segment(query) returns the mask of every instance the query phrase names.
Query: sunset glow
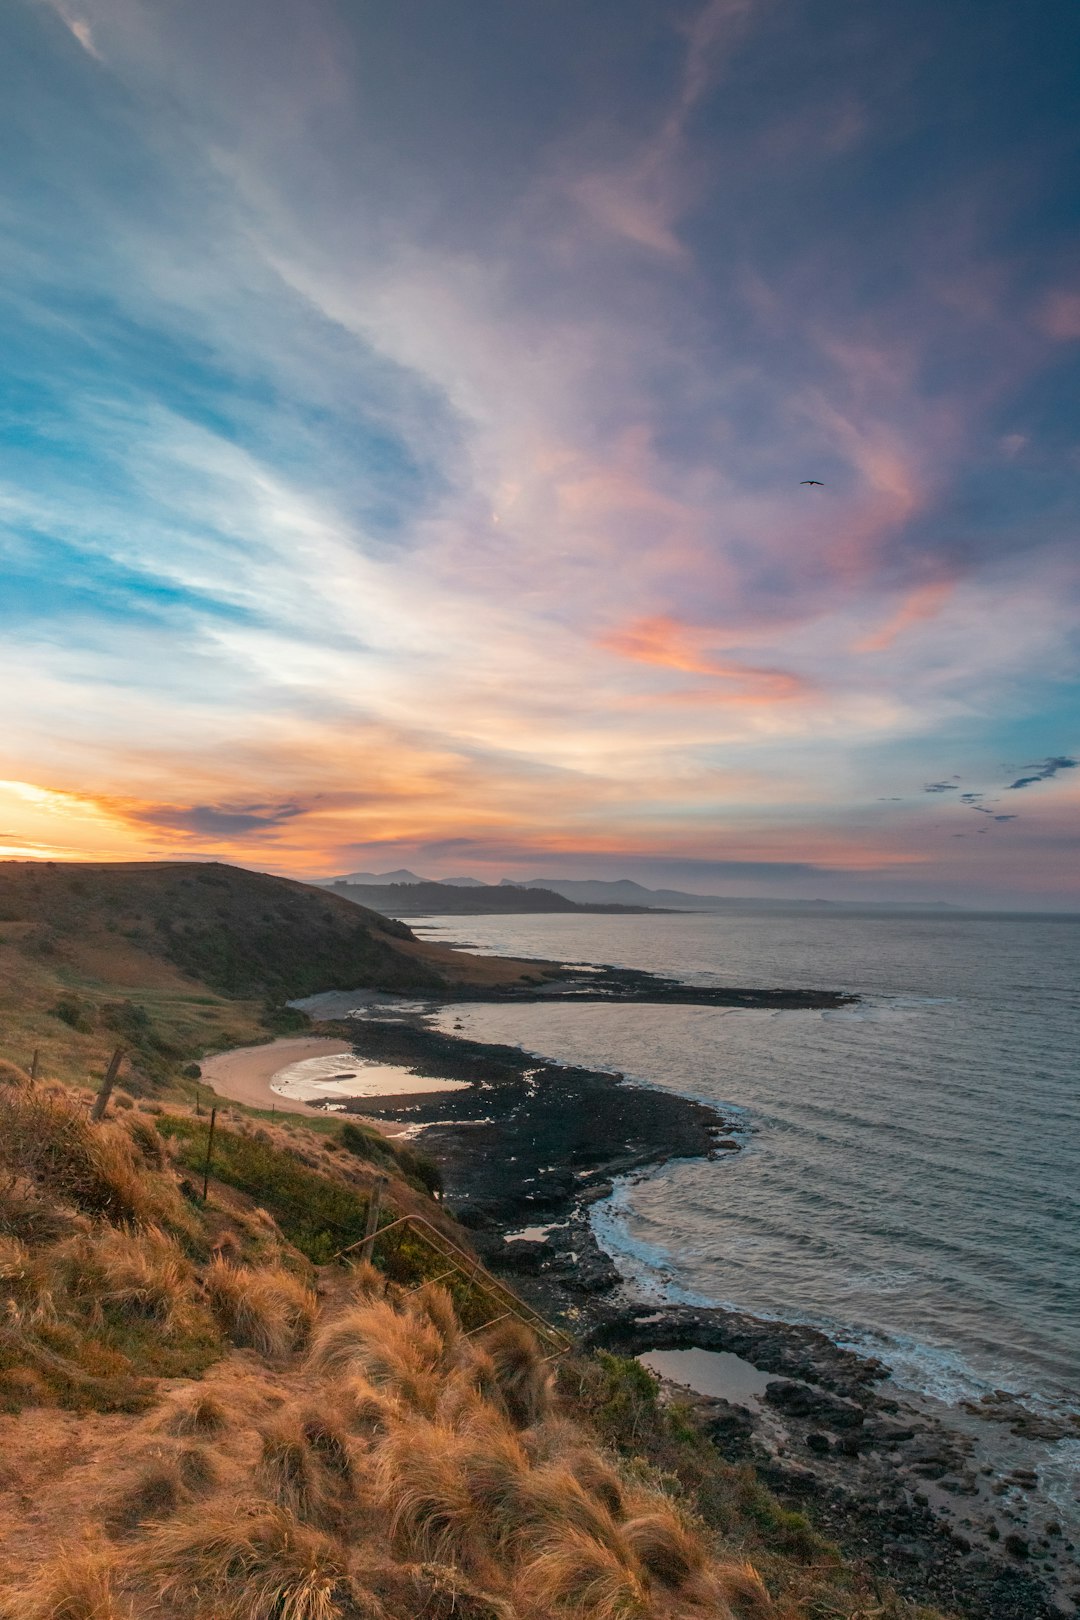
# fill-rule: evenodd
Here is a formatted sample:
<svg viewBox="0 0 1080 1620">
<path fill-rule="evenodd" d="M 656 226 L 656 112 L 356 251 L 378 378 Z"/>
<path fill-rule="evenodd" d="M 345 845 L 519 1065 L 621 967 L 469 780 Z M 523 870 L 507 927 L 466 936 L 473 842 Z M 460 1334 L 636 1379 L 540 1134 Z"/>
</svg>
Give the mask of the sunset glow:
<svg viewBox="0 0 1080 1620">
<path fill-rule="evenodd" d="M 0 21 L 0 112 L 7 162 L 0 541 L 5 555 L 0 857 L 47 859 L 209 858 L 307 877 L 408 866 L 435 877 L 619 876 L 718 893 L 1080 907 L 1080 667 L 1077 659 L 1080 300 L 1076 136 L 1064 36 L 1005 0 L 951 5 L 591 4 L 469 10 L 408 0 L 389 8 L 311 1 L 12 0 Z"/>
</svg>

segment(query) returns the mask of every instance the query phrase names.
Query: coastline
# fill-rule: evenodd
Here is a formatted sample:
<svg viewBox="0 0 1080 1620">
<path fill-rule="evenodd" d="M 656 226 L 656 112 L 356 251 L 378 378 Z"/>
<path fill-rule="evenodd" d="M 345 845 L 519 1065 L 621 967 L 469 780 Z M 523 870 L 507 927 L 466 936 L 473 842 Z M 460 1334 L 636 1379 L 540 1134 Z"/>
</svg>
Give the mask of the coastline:
<svg viewBox="0 0 1080 1620">
<path fill-rule="evenodd" d="M 697 1421 L 726 1455 L 752 1461 L 782 1501 L 809 1510 L 822 1529 L 856 1555 L 873 1553 L 899 1589 L 914 1599 L 997 1620 L 1038 1620 L 1076 1611 L 1056 1577 L 1068 1570 L 1071 1547 L 1065 1538 L 1038 1534 L 1034 1470 L 1017 1465 L 1007 1481 L 978 1461 L 975 1441 L 932 1404 L 890 1384 L 884 1364 L 842 1347 L 817 1329 L 719 1308 L 670 1305 L 637 1294 L 596 1239 L 590 1213 L 623 1176 L 648 1174 L 678 1158 L 718 1158 L 739 1151 L 735 1122 L 714 1106 L 672 1092 L 630 1084 L 620 1075 L 539 1060 L 518 1048 L 468 1040 L 428 1027 L 422 1004 L 358 1008 L 358 1016 L 328 1023 L 361 1057 L 403 1065 L 430 1077 L 471 1079 L 469 1090 L 433 1097 L 366 1099 L 345 1110 L 424 1135 L 424 1146 L 440 1161 L 450 1202 L 489 1266 L 505 1275 L 530 1302 L 591 1346 L 625 1354 L 692 1347 L 738 1355 L 774 1378 L 758 1411 L 665 1383 L 666 1395 L 687 1401 Z M 683 984 L 670 996 L 665 981 L 626 985 L 620 972 L 598 997 L 591 974 L 508 999 L 648 1000 L 747 1005 L 819 1002 L 817 992 L 699 992 Z M 1020 1408 L 997 1416 L 1021 1424 L 1030 1416 Z M 488 996 L 440 997 L 439 1007 Z"/>
</svg>

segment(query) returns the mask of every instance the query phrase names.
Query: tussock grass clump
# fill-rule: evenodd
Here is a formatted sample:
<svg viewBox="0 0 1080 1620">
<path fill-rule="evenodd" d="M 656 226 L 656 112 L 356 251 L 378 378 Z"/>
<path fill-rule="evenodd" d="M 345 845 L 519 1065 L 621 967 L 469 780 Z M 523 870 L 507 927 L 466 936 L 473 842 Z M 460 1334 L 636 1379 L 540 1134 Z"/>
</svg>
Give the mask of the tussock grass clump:
<svg viewBox="0 0 1080 1620">
<path fill-rule="evenodd" d="M 262 1497 L 291 1512 L 298 1520 L 326 1532 L 344 1534 L 359 1505 L 351 1456 L 345 1432 L 327 1419 L 294 1407 L 285 1411 L 263 1432 L 261 1455 L 254 1474 L 255 1488 Z"/>
<path fill-rule="evenodd" d="M 137 1165 L 132 1143 L 124 1128 L 107 1122 L 92 1126 L 87 1115 L 63 1093 L 0 1086 L 0 1160 L 9 1172 L 25 1178 L 51 1199 L 116 1224 L 159 1224 L 171 1215 L 180 1216 L 181 1204 L 175 1189 L 159 1178 L 156 1182 Z"/>
<path fill-rule="evenodd" d="M 186 1492 L 176 1460 L 171 1457 L 158 1457 L 114 1497 L 105 1512 L 104 1521 L 107 1533 L 115 1538 L 129 1535 L 139 1527 L 165 1518 L 174 1512 L 186 1498 Z"/>
<path fill-rule="evenodd" d="M 53 1201 L 44 1199 L 31 1180 L 20 1174 L 0 1173 L 0 1235 L 17 1237 L 35 1245 L 50 1242 L 71 1231 L 77 1229 L 84 1218 L 59 1208 Z"/>
<path fill-rule="evenodd" d="M 775 1610 L 761 1576 L 750 1562 L 740 1564 L 723 1564 L 715 1572 L 716 1583 L 726 1603 L 737 1620 L 773 1620 Z"/>
<path fill-rule="evenodd" d="M 366 1303 L 351 1306 L 316 1330 L 309 1358 L 310 1369 L 323 1376 L 361 1375 L 376 1387 L 385 1387 L 421 1409 L 432 1413 L 439 1394 L 440 1381 L 435 1375 L 441 1370 L 448 1371 L 452 1360 L 444 1339 L 428 1317 L 398 1312 L 388 1301 L 374 1299 Z"/>
<path fill-rule="evenodd" d="M 164 1426 L 168 1432 L 180 1436 L 209 1436 L 221 1433 L 228 1425 L 229 1415 L 225 1406 L 212 1394 L 196 1391 L 189 1399 L 177 1404 L 167 1415 Z"/>
<path fill-rule="evenodd" d="M 633 1569 L 615 1552 L 581 1531 L 567 1530 L 528 1562 L 519 1576 L 518 1591 L 523 1602 L 531 1602 L 541 1613 L 552 1612 L 594 1620 L 635 1620 L 648 1614 L 648 1590 Z"/>
<path fill-rule="evenodd" d="M 336 1620 L 343 1612 L 349 1583 L 347 1554 L 329 1538 L 301 1523 L 285 1509 L 263 1500 L 247 1503 L 233 1499 L 201 1507 L 156 1528 L 131 1555 L 142 1581 L 157 1602 L 184 1605 L 183 1613 L 212 1620 Z"/>
<path fill-rule="evenodd" d="M 0 1595 L 0 1615 L 5 1620 L 131 1620 L 132 1609 L 117 1593 L 112 1563 L 108 1554 L 96 1548 L 73 1548 L 59 1550 L 30 1583 Z"/>
<path fill-rule="evenodd" d="M 654 1510 L 626 1522 L 622 1528 L 622 1534 L 643 1568 L 664 1587 L 675 1590 L 684 1587 L 703 1571 L 706 1556 L 700 1541 L 670 1508 L 654 1508 Z"/>
<path fill-rule="evenodd" d="M 233 1265 L 219 1258 L 207 1268 L 204 1283 L 211 1309 L 237 1347 L 251 1348 L 270 1361 L 281 1362 L 301 1349 L 306 1342 L 316 1315 L 316 1297 L 294 1274 L 279 1265 L 256 1268 Z"/>
<path fill-rule="evenodd" d="M 461 1438 L 422 1420 L 405 1420 L 392 1427 L 374 1455 L 373 1483 L 391 1542 L 410 1560 L 460 1564 L 468 1568 L 483 1562 L 487 1550 L 486 1535 L 467 1484 Z"/>
<path fill-rule="evenodd" d="M 128 1319 L 145 1319 L 170 1324 L 190 1302 L 194 1277 L 193 1268 L 170 1237 L 159 1229 L 151 1227 L 139 1232 L 106 1229 L 70 1242 L 62 1253 L 69 1271 L 69 1289 L 73 1298 L 83 1303 L 92 1316 L 101 1318 L 108 1309 Z"/>
<path fill-rule="evenodd" d="M 495 1382 L 512 1422 L 522 1429 L 529 1428 L 540 1422 L 551 1409 L 552 1378 L 535 1337 L 520 1321 L 510 1319 L 496 1325 L 480 1336 L 480 1343 L 493 1365 Z"/>
<path fill-rule="evenodd" d="M 163 1169 L 168 1161 L 164 1139 L 143 1112 L 134 1112 L 125 1122 L 125 1126 L 137 1153 L 146 1164 L 155 1169 Z"/>
</svg>

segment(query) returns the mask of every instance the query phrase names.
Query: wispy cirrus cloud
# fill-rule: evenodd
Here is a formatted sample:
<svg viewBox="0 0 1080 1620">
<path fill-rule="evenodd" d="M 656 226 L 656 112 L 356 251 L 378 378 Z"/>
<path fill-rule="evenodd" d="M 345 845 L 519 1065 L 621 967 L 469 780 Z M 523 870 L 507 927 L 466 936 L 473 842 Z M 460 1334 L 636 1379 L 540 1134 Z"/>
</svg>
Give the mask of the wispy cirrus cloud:
<svg viewBox="0 0 1080 1620">
<path fill-rule="evenodd" d="M 1056 379 L 1071 331 L 1069 266 L 1045 245 L 1001 253 L 1010 206 L 993 179 L 995 156 L 1016 151 L 975 89 L 950 173 L 910 158 L 911 130 L 931 127 L 943 87 L 925 80 L 899 19 L 875 12 L 864 36 L 833 18 L 819 49 L 809 7 L 714 1 L 675 19 L 622 7 L 616 51 L 605 11 L 500 20 L 474 51 L 442 16 L 382 23 L 321 0 L 149 9 L 128 0 L 86 0 L 77 8 L 11 7 L 0 26 L 28 72 L 0 83 L 15 230 L 1 306 L 11 402 L 0 487 L 7 621 L 19 634 L 0 671 L 21 690 L 4 729 L 12 776 L 73 791 L 65 807 L 22 804 L 75 848 L 200 847 L 318 872 L 346 844 L 500 838 L 525 849 L 658 859 L 694 828 L 685 859 L 752 859 L 761 822 L 776 819 L 766 862 L 847 845 L 866 871 L 929 865 L 929 881 L 953 881 L 915 804 L 890 790 L 943 772 L 962 741 L 968 780 L 991 782 L 991 761 L 1027 756 L 1004 731 L 1057 705 L 1077 673 L 1068 454 Z M 1011 832 L 1035 842 L 1062 812 L 1064 782 Z M 926 35 L 953 49 L 963 25 L 926 7 Z M 992 31 L 974 43 L 989 66 L 1001 47 Z M 856 831 L 867 814 L 882 817 L 872 847 Z"/>
</svg>

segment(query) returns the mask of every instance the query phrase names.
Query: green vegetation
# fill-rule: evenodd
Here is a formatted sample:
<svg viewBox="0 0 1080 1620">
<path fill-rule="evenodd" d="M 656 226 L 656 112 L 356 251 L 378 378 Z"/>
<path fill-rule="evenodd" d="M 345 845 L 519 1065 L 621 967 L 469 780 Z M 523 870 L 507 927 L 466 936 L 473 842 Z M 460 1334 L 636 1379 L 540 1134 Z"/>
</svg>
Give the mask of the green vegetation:
<svg viewBox="0 0 1080 1620">
<path fill-rule="evenodd" d="M 321 1264 L 364 1236 L 368 1205 L 368 1196 L 305 1166 L 290 1150 L 278 1148 L 267 1139 L 218 1127 L 214 1134 L 212 1175 L 257 1200 L 274 1218 L 285 1237 L 311 1261 Z M 201 1178 L 206 1159 L 209 1133 L 209 1121 L 167 1114 L 156 1117 L 157 1130 L 178 1143 L 178 1162 Z"/>
</svg>

